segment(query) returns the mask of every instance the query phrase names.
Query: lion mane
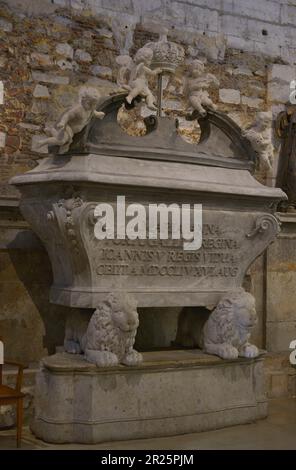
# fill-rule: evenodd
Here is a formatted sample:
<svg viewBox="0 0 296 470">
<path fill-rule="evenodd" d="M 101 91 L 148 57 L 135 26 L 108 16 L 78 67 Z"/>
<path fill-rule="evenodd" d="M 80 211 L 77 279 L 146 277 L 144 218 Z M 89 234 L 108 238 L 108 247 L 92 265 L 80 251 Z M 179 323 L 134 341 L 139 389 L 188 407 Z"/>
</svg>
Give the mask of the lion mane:
<svg viewBox="0 0 296 470">
<path fill-rule="evenodd" d="M 64 341 L 65 350 L 70 353 L 84 353 L 87 361 L 96 363 L 99 366 L 112 366 L 121 363 L 128 365 L 134 365 L 142 361 L 142 357 L 133 347 L 139 322 L 136 303 L 132 297 L 127 294 L 114 294 L 112 293 L 99 305 L 90 318 L 85 316 L 83 312 L 78 316 L 67 321 L 65 343 Z"/>
<path fill-rule="evenodd" d="M 202 348 L 206 353 L 217 355 L 224 359 L 234 359 L 240 356 L 252 358 L 258 356 L 259 352 L 257 347 L 249 343 L 250 334 L 257 321 L 255 306 L 255 300 L 253 296 L 242 288 L 239 288 L 228 292 L 222 297 L 213 311 L 205 313 L 206 309 L 201 309 L 200 313 L 194 308 L 188 309 L 181 313 L 179 321 L 176 342 L 185 346 L 198 347 Z"/>
</svg>

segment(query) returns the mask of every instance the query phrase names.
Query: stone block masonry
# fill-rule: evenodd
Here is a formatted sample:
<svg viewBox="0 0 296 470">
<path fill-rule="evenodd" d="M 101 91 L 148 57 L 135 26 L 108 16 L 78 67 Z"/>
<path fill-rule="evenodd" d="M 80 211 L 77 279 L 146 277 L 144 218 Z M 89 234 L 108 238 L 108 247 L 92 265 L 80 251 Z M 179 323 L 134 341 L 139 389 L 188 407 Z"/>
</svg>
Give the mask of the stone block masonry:
<svg viewBox="0 0 296 470">
<path fill-rule="evenodd" d="M 150 39 L 156 39 L 155 25 L 164 24 L 169 27 L 169 38 L 184 45 L 186 50 L 186 59 L 190 60 L 202 45 L 208 58 L 207 71 L 216 75 L 220 81 L 220 96 L 216 88 L 209 91 L 220 111 L 226 111 L 242 127 L 253 121 L 257 111 L 271 109 L 276 116 L 289 96 L 289 81 L 296 78 L 296 3 L 285 0 L 98 0 L 2 0 L 0 7 L 0 199 L 14 194 L 6 182 L 14 175 L 25 172 L 35 166 L 36 160 L 43 157 L 36 144 L 46 125 L 52 123 L 63 110 L 72 105 L 81 86 L 87 84 L 96 86 L 104 92 L 116 91 L 115 57 L 120 53 L 133 53 Z M 7 347 L 18 359 L 32 361 L 53 352 L 57 335 L 63 331 L 64 312 L 62 308 L 48 304 L 48 290 L 51 282 L 48 259 L 43 251 L 37 250 L 34 261 L 27 228 L 23 232 L 22 221 L 13 222 L 18 226 L 12 227 L 11 216 L 7 221 L 0 213 L 3 228 L 1 261 L 4 266 L 0 285 L 5 307 L 0 314 L 0 329 L 9 339 Z M 268 349 L 278 350 L 284 348 L 291 332 L 292 311 L 288 311 L 285 324 L 277 318 L 268 317 Z M 170 83 L 165 91 L 165 112 L 173 116 L 182 116 L 183 103 L 176 83 Z M 250 277 L 256 286 L 255 296 L 260 309 L 262 265 Z M 227 42 L 225 51 L 217 61 L 210 59 L 220 51 L 216 44 L 219 35 L 223 34 Z M 272 374 L 271 385 L 279 389 L 287 379 Z M 15 345 L 15 337 L 26 338 L 28 345 L 25 358 L 21 344 Z M 12 253 L 11 246 L 17 233 L 17 240 L 24 240 L 25 245 L 18 245 Z M 187 122 L 186 135 L 193 138 L 196 130 Z M 261 323 L 258 327 L 258 345 L 262 338 Z M 48 331 L 49 321 L 57 326 L 55 331 Z M 29 271 L 34 263 L 34 272 Z M 279 278 L 282 273 L 274 273 Z M 62 334 L 57 341 L 62 342 Z M 270 308 L 269 316 L 274 313 Z"/>
<path fill-rule="evenodd" d="M 116 92 L 116 72 L 115 57 L 121 53 L 133 53 L 146 42 L 157 37 L 156 30 L 160 23 L 169 26 L 169 38 L 181 43 L 186 48 L 186 59 L 190 61 L 201 49 L 208 58 L 207 70 L 217 75 L 220 81 L 220 95 L 214 88 L 209 92 L 218 105 L 219 110 L 229 112 L 243 126 L 251 123 L 257 111 L 271 109 L 275 111 L 289 98 L 289 80 L 294 77 L 296 22 L 295 7 L 281 1 L 263 0 L 253 1 L 182 0 L 177 1 L 155 0 L 97 1 L 83 0 L 42 0 L 38 2 L 10 0 L 4 0 L 0 7 L 0 133 L 0 195 L 7 192 L 7 182 L 10 177 L 33 167 L 40 156 L 37 143 L 40 135 L 44 134 L 44 128 L 52 123 L 76 98 L 80 87 L 85 84 L 98 87 L 103 93 Z M 170 115 L 182 117 L 184 107 L 178 86 L 171 82 L 165 92 L 165 112 Z M 186 129 L 186 138 L 196 139 L 196 129 Z"/>
<path fill-rule="evenodd" d="M 3 0 L 0 9 L 0 196 L 6 196 L 12 192 L 7 183 L 10 177 L 28 170 L 35 166 L 36 160 L 46 155 L 39 152 L 36 144 L 40 135 L 44 135 L 44 128 L 55 120 L 57 116 L 73 103 L 81 86 L 86 84 L 96 86 L 106 93 L 116 90 L 115 56 L 123 52 L 133 53 L 150 39 L 156 39 L 155 25 L 163 23 L 169 26 L 169 38 L 183 44 L 186 50 L 186 60 L 198 53 L 196 43 L 205 45 L 205 53 L 211 56 L 213 49 L 217 57 L 217 33 L 224 33 L 227 40 L 226 49 L 219 63 L 209 59 L 206 69 L 220 79 L 220 97 L 216 89 L 210 89 L 210 93 L 219 110 L 228 112 L 240 125 L 245 126 L 253 121 L 257 111 L 271 109 L 277 113 L 289 95 L 289 80 L 294 77 L 295 46 L 296 30 L 295 7 L 283 1 L 261 0 L 256 1 L 198 0 L 169 1 L 165 0 L 90 1 L 86 0 L 40 0 L 36 2 L 29 0 Z M 165 113 L 174 116 L 181 116 L 184 108 L 177 83 L 170 83 L 165 91 Z M 186 132 L 187 138 L 194 137 L 196 129 L 188 126 Z"/>
</svg>

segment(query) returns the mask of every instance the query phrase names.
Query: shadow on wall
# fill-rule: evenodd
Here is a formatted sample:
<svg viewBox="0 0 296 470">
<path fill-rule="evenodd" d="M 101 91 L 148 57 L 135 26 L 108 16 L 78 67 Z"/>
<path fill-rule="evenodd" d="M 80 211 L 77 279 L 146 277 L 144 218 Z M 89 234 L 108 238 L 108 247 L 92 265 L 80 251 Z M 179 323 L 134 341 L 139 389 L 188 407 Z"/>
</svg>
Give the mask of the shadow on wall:
<svg viewBox="0 0 296 470">
<path fill-rule="evenodd" d="M 5 342 L 5 348 L 6 356 L 12 358 L 24 361 L 37 361 L 45 355 L 54 353 L 56 346 L 63 344 L 66 315 L 70 308 L 49 304 L 49 290 L 52 283 L 52 274 L 50 261 L 46 252 L 39 239 L 29 230 L 24 230 L 17 233 L 16 237 L 7 245 L 7 249 L 1 252 L 0 284 L 1 300 L 0 323 L 0 330 Z"/>
<path fill-rule="evenodd" d="M 170 348 L 176 337 L 178 322 L 178 318 L 182 308 L 171 308 L 160 307 L 156 308 L 138 308 L 139 318 L 139 327 L 137 333 L 135 344 L 135 348 L 141 351 L 147 351 L 162 348 Z"/>
</svg>

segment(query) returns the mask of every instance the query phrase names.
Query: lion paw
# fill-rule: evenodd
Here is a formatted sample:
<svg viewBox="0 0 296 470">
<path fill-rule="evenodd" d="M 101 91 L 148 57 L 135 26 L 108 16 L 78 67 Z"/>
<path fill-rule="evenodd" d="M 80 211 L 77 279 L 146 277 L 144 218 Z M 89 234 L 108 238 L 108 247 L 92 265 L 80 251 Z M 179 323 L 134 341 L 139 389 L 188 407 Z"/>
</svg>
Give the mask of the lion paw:
<svg viewBox="0 0 296 470">
<path fill-rule="evenodd" d="M 238 351 L 236 348 L 229 344 L 223 344 L 223 347 L 222 345 L 219 352 L 219 356 L 223 358 L 224 359 L 234 359 L 238 358 Z"/>
<path fill-rule="evenodd" d="M 132 350 L 127 354 L 121 362 L 124 364 L 129 366 L 136 365 L 140 364 L 142 362 L 143 358 L 142 354 L 141 354 L 135 350 Z"/>
<path fill-rule="evenodd" d="M 86 358 L 89 362 L 96 364 L 99 367 L 110 367 L 118 365 L 119 362 L 117 356 L 113 353 L 109 351 L 100 351 L 87 349 L 85 352 Z"/>
<path fill-rule="evenodd" d="M 96 365 L 99 367 L 110 367 L 118 365 L 118 360 L 117 356 L 113 353 L 108 351 L 100 351 L 96 359 Z"/>
<path fill-rule="evenodd" d="M 64 348 L 65 352 L 72 354 L 81 354 L 82 352 L 80 345 L 78 342 L 71 340 L 65 340 L 64 344 Z"/>
<path fill-rule="evenodd" d="M 253 358 L 258 356 L 259 355 L 259 351 L 257 347 L 255 345 L 249 344 L 248 343 L 240 352 L 240 356 L 242 356 L 248 358 Z"/>
</svg>

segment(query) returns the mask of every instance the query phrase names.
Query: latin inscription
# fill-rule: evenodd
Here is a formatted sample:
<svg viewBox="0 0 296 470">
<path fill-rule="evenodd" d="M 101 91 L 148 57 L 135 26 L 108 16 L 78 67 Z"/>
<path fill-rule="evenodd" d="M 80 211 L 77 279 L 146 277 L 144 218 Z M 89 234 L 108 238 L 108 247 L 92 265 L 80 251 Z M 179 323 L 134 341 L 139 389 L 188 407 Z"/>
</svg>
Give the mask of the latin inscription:
<svg viewBox="0 0 296 470">
<path fill-rule="evenodd" d="M 176 277 L 180 276 L 197 277 L 236 277 L 239 270 L 239 242 L 233 238 L 227 238 L 221 234 L 219 226 L 215 225 L 203 225 L 203 245 L 198 251 L 183 251 L 183 240 L 127 240 L 107 240 L 101 241 L 96 251 L 95 263 L 97 275 L 134 276 L 163 276 Z"/>
</svg>

